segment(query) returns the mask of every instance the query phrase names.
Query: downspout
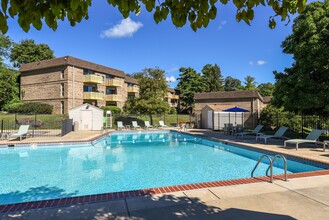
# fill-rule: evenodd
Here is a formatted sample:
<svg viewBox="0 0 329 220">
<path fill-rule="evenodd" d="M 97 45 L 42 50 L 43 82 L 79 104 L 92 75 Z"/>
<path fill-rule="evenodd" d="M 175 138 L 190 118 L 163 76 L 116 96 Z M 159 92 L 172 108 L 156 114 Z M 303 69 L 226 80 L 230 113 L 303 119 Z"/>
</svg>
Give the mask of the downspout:
<svg viewBox="0 0 329 220">
<path fill-rule="evenodd" d="M 72 102 L 72 108 L 76 107 L 75 106 L 75 77 L 74 70 L 74 66 L 72 66 L 72 100 L 73 104 Z"/>
</svg>

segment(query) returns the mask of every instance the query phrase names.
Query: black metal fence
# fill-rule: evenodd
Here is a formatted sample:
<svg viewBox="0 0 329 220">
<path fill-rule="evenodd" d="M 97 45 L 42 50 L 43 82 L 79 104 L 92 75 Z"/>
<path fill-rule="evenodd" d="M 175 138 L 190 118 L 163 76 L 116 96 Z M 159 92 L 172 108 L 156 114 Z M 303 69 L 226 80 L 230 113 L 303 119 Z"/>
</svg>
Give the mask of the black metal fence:
<svg viewBox="0 0 329 220">
<path fill-rule="evenodd" d="M 182 122 L 193 124 L 193 126 L 197 126 L 197 118 L 195 115 L 177 114 L 171 114 L 169 115 L 113 115 L 112 118 L 112 128 L 116 128 L 117 126 L 117 121 L 122 121 L 124 126 L 130 126 L 132 125 L 132 121 L 137 121 L 138 126 L 145 126 L 144 121 L 149 121 L 151 125 L 155 126 L 159 126 L 159 121 L 163 121 L 165 125 L 173 127 L 177 127 L 181 121 Z"/>
<path fill-rule="evenodd" d="M 62 121 L 61 132 L 61 136 L 63 136 L 67 134 L 73 130 L 73 119 L 67 119 Z"/>
<path fill-rule="evenodd" d="M 29 130 L 28 132 L 31 137 L 61 136 L 62 122 L 63 120 L 67 119 L 67 116 L 61 115 L 51 115 L 35 114 L 31 115 L 23 114 L 0 114 L 0 133 L 8 133 L 17 132 L 21 124 L 22 125 L 29 125 Z"/>
<path fill-rule="evenodd" d="M 281 114 L 261 115 L 259 120 L 259 124 L 263 124 L 265 126 L 265 130 L 269 130 L 274 129 L 274 130 L 282 126 L 288 127 L 290 132 L 293 137 L 300 138 L 305 138 L 312 129 L 319 129 L 324 130 L 324 134 L 329 134 L 329 115 L 298 115 L 291 113 Z"/>
</svg>

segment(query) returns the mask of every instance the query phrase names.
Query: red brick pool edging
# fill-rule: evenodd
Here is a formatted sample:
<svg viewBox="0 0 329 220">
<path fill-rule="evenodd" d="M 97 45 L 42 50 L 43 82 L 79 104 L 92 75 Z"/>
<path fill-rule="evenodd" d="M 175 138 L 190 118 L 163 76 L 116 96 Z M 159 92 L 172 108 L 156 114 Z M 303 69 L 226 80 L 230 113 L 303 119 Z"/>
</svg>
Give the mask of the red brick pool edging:
<svg viewBox="0 0 329 220">
<path fill-rule="evenodd" d="M 218 181 L 210 182 L 204 182 L 192 184 L 188 184 L 162 187 L 145 189 L 119 192 L 99 194 L 82 196 L 71 197 L 55 199 L 36 201 L 32 202 L 27 202 L 12 204 L 0 205 L 0 213 L 8 213 L 20 211 L 34 210 L 39 209 L 50 208 L 65 207 L 73 205 L 79 205 L 98 202 L 113 201 L 113 200 L 144 196 L 149 196 L 159 194 L 199 189 L 208 188 L 228 186 L 261 182 L 269 182 L 269 177 L 257 177 L 255 178 L 243 178 L 239 179 Z M 288 179 L 315 176 L 325 175 L 329 175 L 329 170 L 322 170 L 318 171 L 288 174 Z M 283 180 L 283 175 L 274 175 L 274 180 Z"/>
</svg>

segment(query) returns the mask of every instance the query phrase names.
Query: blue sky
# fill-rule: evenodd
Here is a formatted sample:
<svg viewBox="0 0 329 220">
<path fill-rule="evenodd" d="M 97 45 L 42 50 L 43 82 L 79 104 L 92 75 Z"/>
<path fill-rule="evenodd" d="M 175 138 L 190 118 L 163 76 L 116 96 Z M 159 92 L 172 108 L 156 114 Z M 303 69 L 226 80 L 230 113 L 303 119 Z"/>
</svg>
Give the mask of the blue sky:
<svg viewBox="0 0 329 220">
<path fill-rule="evenodd" d="M 67 22 L 60 21 L 57 31 L 50 30 L 45 24 L 41 31 L 37 31 L 32 27 L 28 33 L 23 32 L 14 19 L 9 21 L 9 30 L 7 34 L 16 42 L 26 39 L 33 39 L 38 43 L 48 44 L 54 51 L 56 57 L 68 55 L 121 70 L 127 73 L 133 73 L 149 67 L 158 67 L 166 71 L 166 76 L 174 81 L 179 75 L 178 68 L 183 67 L 191 67 L 200 72 L 203 66 L 207 64 L 219 64 L 224 77 L 229 76 L 243 80 L 245 76 L 250 75 L 256 78 L 257 83 L 274 82 L 273 70 L 281 71 L 285 68 L 291 66 L 293 61 L 291 55 L 283 54 L 280 44 L 291 32 L 292 21 L 286 26 L 286 22 L 282 22 L 277 18 L 277 28 L 273 30 L 268 28 L 268 19 L 274 13 L 268 8 L 261 6 L 255 9 L 255 17 L 250 26 L 242 22 L 238 23 L 235 19 L 236 9 L 230 4 L 218 8 L 217 18 L 206 27 L 194 33 L 188 25 L 182 28 L 174 27 L 169 16 L 167 20 L 156 25 L 151 14 L 144 9 L 138 17 L 132 14 L 128 20 L 123 21 L 122 16 L 105 1 L 94 1 L 89 13 L 89 20 L 85 20 L 73 27 Z M 172 88 L 176 85 L 178 81 L 169 83 Z"/>
</svg>

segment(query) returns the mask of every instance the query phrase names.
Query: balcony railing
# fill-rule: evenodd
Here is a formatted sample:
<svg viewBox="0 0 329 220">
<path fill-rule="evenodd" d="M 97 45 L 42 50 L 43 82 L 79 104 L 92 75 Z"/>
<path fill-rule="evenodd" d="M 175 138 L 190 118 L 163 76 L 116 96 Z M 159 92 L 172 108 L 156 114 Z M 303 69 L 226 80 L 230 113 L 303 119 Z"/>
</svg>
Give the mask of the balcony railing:
<svg viewBox="0 0 329 220">
<path fill-rule="evenodd" d="M 165 98 L 174 99 L 178 100 L 179 99 L 179 95 L 175 95 L 168 92 L 165 96 Z"/>
<path fill-rule="evenodd" d="M 104 77 L 93 74 L 90 74 L 88 75 L 84 75 L 84 82 L 87 83 L 94 83 L 99 84 L 103 83 L 103 78 Z"/>
<path fill-rule="evenodd" d="M 99 92 L 84 92 L 83 94 L 83 98 L 86 100 L 103 100 L 104 98 L 104 94 Z"/>
<path fill-rule="evenodd" d="M 122 101 L 122 96 L 115 94 L 107 94 L 105 98 L 106 98 L 106 101 Z"/>
<path fill-rule="evenodd" d="M 127 92 L 130 93 L 138 93 L 139 91 L 139 87 L 137 86 L 128 86 Z"/>
<path fill-rule="evenodd" d="M 124 82 L 124 80 L 122 79 L 106 79 L 105 81 L 105 85 L 108 86 L 118 87 L 122 87 Z"/>
</svg>

